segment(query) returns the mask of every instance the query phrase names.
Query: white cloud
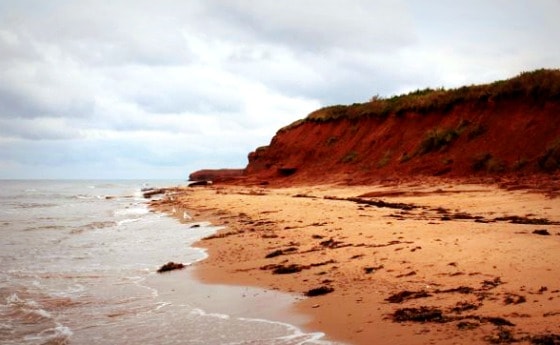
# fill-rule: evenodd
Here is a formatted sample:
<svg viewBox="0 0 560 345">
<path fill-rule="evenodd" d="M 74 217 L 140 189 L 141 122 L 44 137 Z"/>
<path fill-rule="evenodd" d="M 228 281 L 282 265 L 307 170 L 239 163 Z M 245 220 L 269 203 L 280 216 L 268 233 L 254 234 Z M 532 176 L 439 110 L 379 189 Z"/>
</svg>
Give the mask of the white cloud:
<svg viewBox="0 0 560 345">
<path fill-rule="evenodd" d="M 115 1 L 22 0 L 15 2 L 0 1 L 0 177 L 31 177 L 38 171 L 51 177 L 87 177 L 103 168 L 105 177 L 139 177 L 138 169 L 145 173 L 144 177 L 181 177 L 198 168 L 244 166 L 248 152 L 269 142 L 275 131 L 323 105 L 364 101 L 375 94 L 388 95 L 425 87 L 451 87 L 506 78 L 522 71 L 542 67 L 558 67 L 560 48 L 556 43 L 560 28 L 556 15 L 560 10 L 560 2 L 552 0 L 476 1 L 457 3 L 433 0 L 368 1 L 364 0 L 253 1 L 245 0 L 224 1 L 210 0 Z"/>
</svg>

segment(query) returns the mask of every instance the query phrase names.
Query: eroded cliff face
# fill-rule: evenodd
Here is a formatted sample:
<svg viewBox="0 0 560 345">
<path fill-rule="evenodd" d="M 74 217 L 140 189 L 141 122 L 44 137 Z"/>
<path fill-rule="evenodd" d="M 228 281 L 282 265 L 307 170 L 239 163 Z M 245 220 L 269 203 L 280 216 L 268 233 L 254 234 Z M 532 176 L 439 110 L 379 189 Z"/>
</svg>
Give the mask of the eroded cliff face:
<svg viewBox="0 0 560 345">
<path fill-rule="evenodd" d="M 279 131 L 267 147 L 260 148 L 250 154 L 245 176 L 254 180 L 271 181 L 283 181 L 290 183 L 367 183 L 389 178 L 424 176 L 466 177 L 475 175 L 530 174 L 534 173 L 555 174 L 560 168 L 560 100 L 555 98 L 545 99 L 521 96 L 495 100 L 482 98 L 476 101 L 460 102 L 450 107 L 433 111 L 389 113 L 385 116 L 341 116 L 335 119 L 316 121 L 301 121 Z M 351 106 L 345 111 L 352 112 Z"/>
<path fill-rule="evenodd" d="M 426 89 L 388 98 L 373 98 L 370 102 L 326 107 L 313 112 L 305 118 L 279 130 L 268 146 L 259 148 L 249 154 L 249 163 L 244 170 L 223 170 L 199 171 L 190 177 L 245 183 L 309 184 L 324 183 L 374 183 L 380 180 L 432 176 L 458 178 L 538 175 L 544 177 L 560 178 L 560 70 L 541 69 L 531 72 L 525 72 L 513 78 L 484 85 L 476 85 L 449 90 L 437 89 Z"/>
</svg>

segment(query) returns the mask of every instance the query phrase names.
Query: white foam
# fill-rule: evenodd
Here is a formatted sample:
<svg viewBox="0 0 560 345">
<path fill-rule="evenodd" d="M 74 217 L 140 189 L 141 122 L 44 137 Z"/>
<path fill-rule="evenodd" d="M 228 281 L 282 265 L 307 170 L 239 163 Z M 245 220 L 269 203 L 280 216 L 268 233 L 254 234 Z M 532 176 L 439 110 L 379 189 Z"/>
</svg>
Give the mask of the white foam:
<svg viewBox="0 0 560 345">
<path fill-rule="evenodd" d="M 208 313 L 201 309 L 197 308 L 196 308 L 189 312 L 193 315 L 200 316 L 204 316 L 217 318 L 225 320 L 230 319 L 230 316 L 225 314 L 215 313 Z"/>
<path fill-rule="evenodd" d="M 46 329 L 42 331 L 36 335 L 28 335 L 24 337 L 25 340 L 30 341 L 35 340 L 39 340 L 43 343 L 49 343 L 56 340 L 56 343 L 66 343 L 65 340 L 74 334 L 70 328 L 59 323 L 57 323 L 55 327 Z"/>
<path fill-rule="evenodd" d="M 73 333 L 71 329 L 61 324 L 57 324 L 56 328 L 55 326 L 55 332 L 56 330 L 57 334 L 61 335 L 65 337 L 69 337 L 73 335 Z"/>
<path fill-rule="evenodd" d="M 321 332 L 305 333 L 297 327 L 293 325 L 281 322 L 262 319 L 246 318 L 241 317 L 237 320 L 259 323 L 263 323 L 275 325 L 279 325 L 288 329 L 293 334 L 277 338 L 275 339 L 282 340 L 300 340 L 302 341 L 295 344 L 302 344 L 309 341 L 315 341 L 319 340 L 325 336 L 325 334 Z M 333 343 L 327 342 L 323 342 L 326 344 L 331 344 Z"/>
<path fill-rule="evenodd" d="M 140 220 L 140 218 L 128 218 L 123 220 L 117 221 L 117 226 L 119 226 L 119 227 L 126 224 L 136 222 Z"/>
<path fill-rule="evenodd" d="M 12 330 L 14 329 L 13 325 L 12 325 L 5 323 L 0 323 L 0 330 Z"/>
<path fill-rule="evenodd" d="M 165 307 L 173 305 L 171 304 L 173 303 L 165 302 L 164 302 L 157 303 L 157 307 L 156 305 L 155 311 L 157 311 Z"/>
<path fill-rule="evenodd" d="M 146 279 L 146 277 L 137 276 L 134 276 L 130 277 L 125 277 L 125 279 L 132 281 L 136 286 L 149 290 L 152 297 L 152 298 L 156 299 L 155 298 L 159 297 L 159 293 L 157 289 L 150 287 L 146 285 L 142 284 Z"/>
<path fill-rule="evenodd" d="M 31 312 L 36 314 L 42 317 L 46 318 L 51 319 L 52 317 L 51 313 L 43 309 L 33 309 L 35 310 L 31 310 Z"/>
<path fill-rule="evenodd" d="M 138 215 L 142 215 L 150 213 L 147 207 L 130 207 L 132 208 L 121 209 L 115 210 L 114 213 L 115 216 L 119 216 Z"/>
<path fill-rule="evenodd" d="M 13 293 L 7 297 L 6 298 L 6 303 L 7 305 L 14 304 L 22 304 L 25 302 L 15 293 Z"/>
</svg>

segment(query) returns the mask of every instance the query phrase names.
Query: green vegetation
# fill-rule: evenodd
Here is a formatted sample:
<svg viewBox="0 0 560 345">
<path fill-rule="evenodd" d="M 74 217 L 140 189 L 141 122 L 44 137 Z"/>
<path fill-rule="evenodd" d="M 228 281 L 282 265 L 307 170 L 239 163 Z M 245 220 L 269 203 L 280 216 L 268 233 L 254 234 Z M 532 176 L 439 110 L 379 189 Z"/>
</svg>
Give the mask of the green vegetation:
<svg viewBox="0 0 560 345">
<path fill-rule="evenodd" d="M 477 124 L 472 127 L 471 127 L 467 133 L 467 136 L 468 140 L 472 140 L 480 136 L 485 133 L 487 129 L 486 128 L 484 125 L 480 124 Z"/>
<path fill-rule="evenodd" d="M 474 157 L 473 162 L 471 167 L 475 171 L 480 171 L 484 170 L 491 173 L 497 173 L 505 171 L 506 169 L 504 162 L 497 158 L 492 156 L 493 155 L 489 153 L 485 153 Z"/>
<path fill-rule="evenodd" d="M 407 153 L 409 152 L 404 152 L 401 156 L 399 160 L 400 163 L 405 163 L 409 161 L 409 160 L 413 158 L 414 157 Z"/>
<path fill-rule="evenodd" d="M 422 155 L 431 152 L 435 151 L 442 150 L 451 144 L 455 140 L 459 137 L 460 133 L 459 129 L 446 129 L 440 130 L 437 128 L 430 131 L 426 134 L 417 151 L 417 155 Z"/>
<path fill-rule="evenodd" d="M 557 138 L 538 159 L 538 165 L 540 169 L 549 172 L 553 172 L 560 168 L 560 138 Z"/>
<path fill-rule="evenodd" d="M 506 170 L 506 166 L 503 161 L 495 157 L 491 157 L 490 160 L 487 161 L 486 166 L 486 170 L 491 173 L 498 173 L 503 172 Z"/>
<path fill-rule="evenodd" d="M 438 151 L 442 151 L 450 145 L 470 126 L 470 122 L 462 119 L 455 128 L 450 128 L 442 129 L 436 128 L 427 132 L 419 146 L 413 156 L 426 154 L 430 152 Z"/>
<path fill-rule="evenodd" d="M 328 138 L 325 143 L 327 146 L 331 146 L 335 144 L 338 140 L 338 137 L 334 136 L 332 136 Z"/>
<path fill-rule="evenodd" d="M 473 161 L 471 166 L 474 171 L 480 171 L 486 168 L 488 163 L 492 158 L 492 155 L 489 153 L 485 153 L 477 156 L 473 158 Z"/>
<path fill-rule="evenodd" d="M 305 119 L 297 121 L 282 130 L 295 127 L 305 122 L 324 122 L 342 119 L 354 119 L 366 117 L 383 119 L 391 115 L 399 116 L 409 112 L 424 114 L 432 112 L 449 112 L 456 105 L 467 102 L 481 102 L 498 101 L 512 99 L 526 99 L 536 101 L 553 100 L 560 101 L 560 69 L 541 69 L 530 72 L 524 72 L 513 78 L 482 85 L 464 86 L 459 88 L 446 90 L 442 88 L 434 89 L 428 88 L 411 92 L 406 94 L 385 98 L 376 95 L 368 102 L 349 105 L 339 105 L 329 106 L 315 111 L 308 115 Z M 480 127 L 468 135 L 471 140 L 484 132 L 484 127 Z"/>
<path fill-rule="evenodd" d="M 454 160 L 452 158 L 446 157 L 448 158 L 444 158 L 442 161 L 443 164 L 445 165 L 449 165 L 453 164 Z"/>
<path fill-rule="evenodd" d="M 350 163 L 355 162 L 358 156 L 357 152 L 355 151 L 349 151 L 341 160 L 342 163 Z"/>
<path fill-rule="evenodd" d="M 522 157 L 515 161 L 512 168 L 517 171 L 523 169 L 529 162 L 526 158 Z"/>
<path fill-rule="evenodd" d="M 392 153 L 392 151 L 391 150 L 387 150 L 384 154 L 383 156 L 378 162 L 376 166 L 379 168 L 385 167 L 390 161 Z"/>
</svg>

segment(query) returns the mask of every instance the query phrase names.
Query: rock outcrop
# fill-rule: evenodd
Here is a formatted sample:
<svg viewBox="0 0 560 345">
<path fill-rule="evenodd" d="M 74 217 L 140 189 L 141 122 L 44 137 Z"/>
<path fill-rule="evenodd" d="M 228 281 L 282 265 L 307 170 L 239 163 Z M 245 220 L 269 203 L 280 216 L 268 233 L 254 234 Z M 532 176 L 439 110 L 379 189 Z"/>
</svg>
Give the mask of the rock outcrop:
<svg viewBox="0 0 560 345">
<path fill-rule="evenodd" d="M 205 169 L 194 172 L 189 175 L 189 181 L 206 181 L 221 182 L 234 180 L 242 177 L 244 173 L 244 169 Z"/>
</svg>

